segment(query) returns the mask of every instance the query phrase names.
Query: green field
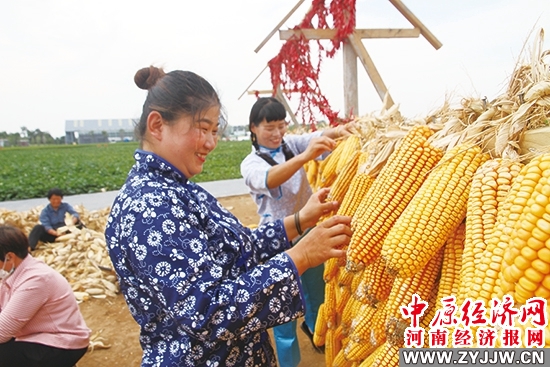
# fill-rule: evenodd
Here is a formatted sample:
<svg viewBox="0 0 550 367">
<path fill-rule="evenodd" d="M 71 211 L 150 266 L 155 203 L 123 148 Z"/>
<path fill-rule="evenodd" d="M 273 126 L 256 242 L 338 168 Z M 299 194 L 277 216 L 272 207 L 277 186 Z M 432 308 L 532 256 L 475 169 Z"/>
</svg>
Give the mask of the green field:
<svg viewBox="0 0 550 367">
<path fill-rule="evenodd" d="M 127 174 L 134 162 L 133 153 L 138 146 L 136 142 L 109 144 L 64 146 L 54 145 L 35 147 L 28 147 L 6 148 L 0 149 L 0 201 L 5 201 L 45 197 L 48 190 L 52 187 L 59 187 L 68 195 L 99 192 L 103 190 L 118 190 L 125 181 Z M 203 172 L 191 179 L 195 182 L 200 182 L 240 178 L 240 163 L 250 151 L 252 144 L 248 141 L 235 142 L 231 141 L 221 141 L 215 150 L 208 157 Z"/>
</svg>

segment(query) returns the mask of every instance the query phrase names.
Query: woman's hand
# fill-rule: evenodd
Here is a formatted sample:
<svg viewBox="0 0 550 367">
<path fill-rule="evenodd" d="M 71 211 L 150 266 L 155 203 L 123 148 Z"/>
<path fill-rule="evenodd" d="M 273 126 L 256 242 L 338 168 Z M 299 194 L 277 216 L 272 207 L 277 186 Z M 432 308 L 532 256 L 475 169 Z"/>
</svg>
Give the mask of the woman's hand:
<svg viewBox="0 0 550 367">
<path fill-rule="evenodd" d="M 350 226 L 351 217 L 337 215 L 323 222 L 314 228 L 306 235 L 293 247 L 285 252 L 290 256 L 298 270 L 299 274 L 301 274 L 310 268 L 317 266 L 334 257 L 343 257 L 347 252 L 341 248 L 348 245 L 350 241 L 352 233 Z"/>
<path fill-rule="evenodd" d="M 322 136 L 316 137 L 311 139 L 305 151 L 300 155 L 303 155 L 305 162 L 307 162 L 316 158 L 323 154 L 323 153 L 332 151 L 336 147 L 336 143 L 331 137 L 320 135 Z"/>
<path fill-rule="evenodd" d="M 308 200 L 305 206 L 299 211 L 300 225 L 301 229 L 305 230 L 316 225 L 320 217 L 325 214 L 329 213 L 333 211 L 337 211 L 339 207 L 339 203 L 337 201 L 333 201 L 325 202 L 326 198 L 327 198 L 331 188 L 322 188 L 311 196 Z"/>
</svg>

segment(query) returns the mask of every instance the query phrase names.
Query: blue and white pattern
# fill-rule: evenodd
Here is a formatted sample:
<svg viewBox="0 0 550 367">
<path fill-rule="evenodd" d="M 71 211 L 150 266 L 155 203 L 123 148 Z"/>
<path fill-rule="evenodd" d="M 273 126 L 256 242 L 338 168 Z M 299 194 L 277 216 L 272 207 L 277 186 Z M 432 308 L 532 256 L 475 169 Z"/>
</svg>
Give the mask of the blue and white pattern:
<svg viewBox="0 0 550 367">
<path fill-rule="evenodd" d="M 297 270 L 293 262 L 284 252 L 290 245 L 281 220 L 261 226 L 255 230 L 245 227 L 210 194 L 199 186 L 190 181 L 173 166 L 153 153 L 138 150 L 134 153 L 136 161 L 112 206 L 105 233 L 110 256 L 119 278 L 121 288 L 131 313 L 141 327 L 140 340 L 143 351 L 142 366 L 276 366 L 274 353 L 266 330 L 299 317 L 304 313 L 302 289 Z"/>
</svg>

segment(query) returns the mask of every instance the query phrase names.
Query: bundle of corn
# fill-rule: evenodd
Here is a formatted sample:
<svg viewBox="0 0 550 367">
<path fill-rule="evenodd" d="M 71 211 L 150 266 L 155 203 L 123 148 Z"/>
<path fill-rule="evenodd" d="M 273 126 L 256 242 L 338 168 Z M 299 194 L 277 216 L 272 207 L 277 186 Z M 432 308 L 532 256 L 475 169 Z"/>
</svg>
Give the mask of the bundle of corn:
<svg viewBox="0 0 550 367">
<path fill-rule="evenodd" d="M 54 243 L 41 244 L 33 253 L 34 257 L 42 260 L 65 277 L 71 286 L 78 301 L 85 301 L 91 297 L 98 298 L 115 297 L 119 291 L 119 287 L 107 249 L 104 234 L 84 227 L 81 231 L 75 227 L 67 227 L 70 233 L 58 237 Z"/>
<path fill-rule="evenodd" d="M 472 178 L 477 168 L 488 158 L 477 145 L 465 144 L 456 146 L 445 154 L 439 164 L 429 175 L 409 204 L 392 227 L 383 243 L 381 253 L 387 268 L 393 274 L 400 277 L 409 277 L 421 270 L 442 246 L 447 238 L 463 219 L 466 213 L 466 204 Z"/>
<path fill-rule="evenodd" d="M 64 276 L 71 286 L 78 302 L 94 298 L 103 298 L 116 296 L 119 291 L 119 285 L 106 247 L 105 238 L 103 234 L 109 211 L 109 207 L 101 210 L 87 211 L 83 206 L 75 205 L 75 209 L 86 227 L 80 230 L 73 225 L 70 218 L 64 222 L 68 225 L 57 230 L 68 233 L 57 237 L 54 243 L 39 243 L 37 249 L 33 251 L 32 256 L 41 260 Z M 42 207 L 37 207 L 27 211 L 21 212 L 2 210 L 1 224 L 9 224 L 19 228 L 27 235 L 39 221 L 39 215 Z"/>
<path fill-rule="evenodd" d="M 504 237 L 509 233 L 509 239 L 499 239 L 508 243 L 503 256 L 501 272 L 499 276 L 500 282 L 500 292 L 496 295 L 501 299 L 504 294 L 512 295 L 516 303 L 523 304 L 529 299 L 535 296 L 550 300 L 550 248 L 546 245 L 550 239 L 550 153 L 536 157 L 524 167 L 514 183 L 515 198 L 509 214 L 507 224 L 510 229 L 504 231 Z"/>
</svg>

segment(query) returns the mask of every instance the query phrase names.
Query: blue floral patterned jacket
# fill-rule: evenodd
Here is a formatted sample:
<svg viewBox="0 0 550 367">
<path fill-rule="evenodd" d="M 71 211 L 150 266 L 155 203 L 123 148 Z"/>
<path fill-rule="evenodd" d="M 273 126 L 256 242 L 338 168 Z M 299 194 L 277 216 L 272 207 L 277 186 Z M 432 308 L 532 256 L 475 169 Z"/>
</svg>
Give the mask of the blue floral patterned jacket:
<svg viewBox="0 0 550 367">
<path fill-rule="evenodd" d="M 290 245 L 281 220 L 261 226 L 255 230 L 245 227 L 209 193 L 186 178 L 180 171 L 153 153 L 138 150 L 134 153 L 136 161 L 112 206 L 105 233 L 109 252 L 120 282 L 120 286 L 132 315 L 141 327 L 140 340 L 143 351 L 142 366 L 276 366 L 275 358 L 266 329 L 303 316 L 304 311 L 302 291 L 297 270 L 293 262 L 284 252 Z"/>
</svg>

